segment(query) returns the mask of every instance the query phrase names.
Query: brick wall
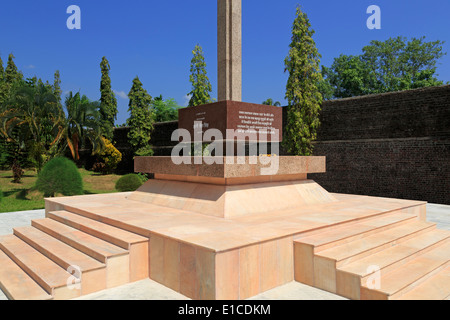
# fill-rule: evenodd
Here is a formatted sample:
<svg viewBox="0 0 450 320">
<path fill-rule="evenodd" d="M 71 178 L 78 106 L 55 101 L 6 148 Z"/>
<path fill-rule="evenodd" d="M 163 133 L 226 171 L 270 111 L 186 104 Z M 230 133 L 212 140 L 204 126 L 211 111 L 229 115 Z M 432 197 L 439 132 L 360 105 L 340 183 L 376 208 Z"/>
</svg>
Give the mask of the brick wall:
<svg viewBox="0 0 450 320">
<path fill-rule="evenodd" d="M 310 176 L 330 192 L 357 194 L 417 200 L 450 205 L 450 86 L 444 86 L 330 101 L 324 102 L 321 116 L 322 124 L 316 144 L 315 155 L 327 155 L 327 173 Z"/>
</svg>

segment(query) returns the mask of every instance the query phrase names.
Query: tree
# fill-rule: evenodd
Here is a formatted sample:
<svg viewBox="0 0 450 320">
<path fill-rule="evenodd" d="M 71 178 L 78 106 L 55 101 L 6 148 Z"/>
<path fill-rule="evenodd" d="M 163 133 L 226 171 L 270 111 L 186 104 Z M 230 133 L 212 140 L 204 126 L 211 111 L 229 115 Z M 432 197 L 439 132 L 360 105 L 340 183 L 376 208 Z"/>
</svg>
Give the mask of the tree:
<svg viewBox="0 0 450 320">
<path fill-rule="evenodd" d="M 100 89 L 101 93 L 100 104 L 101 123 L 103 135 L 109 140 L 113 140 L 113 130 L 115 121 L 117 118 L 118 109 L 117 111 L 117 101 L 114 93 L 111 86 L 111 80 L 109 75 L 110 67 L 108 60 L 104 57 L 103 57 L 100 65 L 102 74 L 101 79 Z"/>
<path fill-rule="evenodd" d="M 152 98 L 144 88 L 138 77 L 136 77 L 133 81 L 132 87 L 128 95 L 129 99 L 129 108 L 130 116 L 127 121 L 127 125 L 130 126 L 130 130 L 128 134 L 129 141 L 136 155 L 142 156 L 147 155 L 152 155 L 152 151 L 149 144 L 154 123 L 154 117 L 151 106 L 152 106 Z"/>
<path fill-rule="evenodd" d="M 154 117 L 155 122 L 162 122 L 173 121 L 178 120 L 178 110 L 181 108 L 173 98 L 169 98 L 167 101 L 163 99 L 162 95 L 158 96 L 160 97 L 155 97 L 152 104 L 153 106 Z"/>
<path fill-rule="evenodd" d="M 5 72 L 5 80 L 7 83 L 12 85 L 15 81 L 21 80 L 24 76 L 19 72 L 17 67 L 14 62 L 14 55 L 11 53 L 8 58 L 7 66 Z"/>
<path fill-rule="evenodd" d="M 283 140 L 283 146 L 290 154 L 308 156 L 312 154 L 313 148 L 312 141 L 316 139 L 317 135 L 317 130 L 320 124 L 319 115 L 323 99 L 318 87 L 318 83 L 322 82 L 322 77 L 319 66 L 321 57 L 317 49 L 314 41 L 312 37 L 315 33 L 306 14 L 302 12 L 300 7 L 298 7 L 292 29 L 292 40 L 289 53 L 285 60 L 285 72 L 289 72 L 289 76 L 286 88 L 286 99 L 288 100 L 287 119 L 287 124 L 285 130 L 285 137 Z"/>
<path fill-rule="evenodd" d="M 188 94 L 192 97 L 189 102 L 189 107 L 206 104 L 213 102 L 210 95 L 212 91 L 212 87 L 207 76 L 206 68 L 206 64 L 202 48 L 200 45 L 196 45 L 192 53 L 194 55 L 191 61 L 190 76 L 190 81 L 192 85 L 192 91 Z"/>
<path fill-rule="evenodd" d="M 85 95 L 81 96 L 79 92 L 74 95 L 71 91 L 65 99 L 65 104 L 67 116 L 62 122 L 57 139 L 62 145 L 63 150 L 68 147 L 74 160 L 80 160 L 79 151 L 87 140 L 92 144 L 93 150 L 92 155 L 101 152 L 104 147 L 104 144 L 102 138 L 101 119 L 99 111 L 99 102 L 89 100 Z"/>
<path fill-rule="evenodd" d="M 3 82 L 4 82 L 5 72 L 3 65 L 3 62 L 0 56 L 0 83 Z"/>
<path fill-rule="evenodd" d="M 57 135 L 60 116 L 60 110 L 57 106 L 56 98 L 53 93 L 50 87 L 45 85 L 41 82 L 36 84 L 29 84 L 22 80 L 14 83 L 12 89 L 12 93 L 7 103 L 7 108 L 0 114 L 0 122 L 2 135 L 17 146 L 16 155 L 17 160 L 20 151 L 26 150 L 29 154 L 31 159 L 39 171 L 46 160 L 49 148 L 55 143 L 54 139 Z"/>
<path fill-rule="evenodd" d="M 329 82 L 334 90 L 333 97 L 341 98 L 371 94 L 405 90 L 423 87 L 440 85 L 444 83 L 436 78 L 436 65 L 438 60 L 446 54 L 442 51 L 444 42 L 440 41 L 426 42 L 424 37 L 408 40 L 402 36 L 382 41 L 371 41 L 370 45 L 363 47 L 361 55 L 342 55 L 335 59 L 331 67 L 323 69 L 323 75 Z"/>
<path fill-rule="evenodd" d="M 3 107 L 3 103 L 5 102 L 6 98 L 6 88 L 5 75 L 5 71 L 3 66 L 3 62 L 1 58 L 0 56 L 0 113 Z"/>
<path fill-rule="evenodd" d="M 263 105 L 276 106 L 280 107 L 281 105 L 282 104 L 278 101 L 274 102 L 272 98 L 268 98 L 266 101 L 262 102 Z"/>
<path fill-rule="evenodd" d="M 53 88 L 53 92 L 57 100 L 58 106 L 62 107 L 61 98 L 61 93 L 62 95 L 61 87 L 61 83 L 60 74 L 59 70 L 57 70 L 54 75 L 54 81 Z"/>
</svg>

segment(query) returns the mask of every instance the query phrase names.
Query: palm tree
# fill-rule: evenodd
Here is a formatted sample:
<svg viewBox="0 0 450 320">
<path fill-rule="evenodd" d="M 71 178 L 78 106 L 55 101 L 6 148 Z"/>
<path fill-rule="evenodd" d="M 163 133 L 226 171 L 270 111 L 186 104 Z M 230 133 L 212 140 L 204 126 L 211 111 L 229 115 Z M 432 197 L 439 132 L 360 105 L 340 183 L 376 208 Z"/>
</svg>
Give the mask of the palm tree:
<svg viewBox="0 0 450 320">
<path fill-rule="evenodd" d="M 57 100 L 52 91 L 51 87 L 42 83 L 28 83 L 21 81 L 14 85 L 12 89 L 12 93 L 5 105 L 3 111 L 0 115 L 0 126 L 2 135 L 9 141 L 15 143 L 18 147 L 17 154 L 20 150 L 27 151 L 31 159 L 35 164 L 39 172 L 42 167 L 48 148 L 56 142 L 54 138 L 57 134 L 60 116 L 62 110 L 58 107 Z"/>
<path fill-rule="evenodd" d="M 269 98 L 261 104 L 266 105 L 267 105 L 280 107 L 281 105 L 282 104 L 278 101 L 274 102 L 272 98 Z"/>
<path fill-rule="evenodd" d="M 93 146 L 93 154 L 98 153 L 104 146 L 102 138 L 99 107 L 100 103 L 96 101 L 92 102 L 85 95 L 81 96 L 79 92 L 74 95 L 71 91 L 65 100 L 65 104 L 67 116 L 64 121 L 57 139 L 62 141 L 65 146 L 69 147 L 74 160 L 80 160 L 79 151 L 83 146 L 87 138 Z"/>
</svg>

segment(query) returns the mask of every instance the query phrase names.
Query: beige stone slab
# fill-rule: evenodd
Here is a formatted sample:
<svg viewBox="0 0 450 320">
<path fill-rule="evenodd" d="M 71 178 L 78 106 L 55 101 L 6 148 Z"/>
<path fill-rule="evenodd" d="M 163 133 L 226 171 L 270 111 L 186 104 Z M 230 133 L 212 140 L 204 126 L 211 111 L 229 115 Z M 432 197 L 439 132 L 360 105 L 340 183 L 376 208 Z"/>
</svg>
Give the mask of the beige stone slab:
<svg viewBox="0 0 450 320">
<path fill-rule="evenodd" d="M 216 295 L 215 299 L 220 300 L 239 300 L 239 288 L 240 284 L 239 279 L 240 276 L 239 271 L 240 258 L 239 250 L 233 250 L 227 252 L 216 254 L 215 261 L 215 271 Z"/>
<path fill-rule="evenodd" d="M 415 259 L 403 265 L 401 269 L 400 268 L 382 277 L 381 282 L 380 280 L 381 287 L 376 289 L 376 291 L 386 295 L 389 299 L 396 294 L 399 294 L 413 284 L 420 281 L 421 277 L 427 279 L 427 275 L 435 271 L 439 272 L 444 269 L 449 265 L 450 257 L 450 243 L 439 247 L 422 255 Z"/>
<path fill-rule="evenodd" d="M 357 275 L 361 277 L 365 277 L 369 275 L 368 270 L 370 266 L 378 266 L 379 269 L 382 270 L 390 266 L 395 266 L 395 262 L 408 262 L 407 258 L 413 258 L 419 254 L 442 244 L 442 242 L 448 240 L 448 233 L 440 230 L 433 230 L 431 231 L 413 238 L 398 245 L 386 249 L 377 253 L 353 262 L 347 265 L 339 267 L 340 270 Z"/>
<path fill-rule="evenodd" d="M 55 289 L 67 286 L 67 281 L 71 276 L 71 274 L 37 251 L 17 237 L 13 235 L 0 237 L 0 249 L 7 253 L 10 258 L 23 269 L 40 285 L 45 289 L 47 293 L 55 296 Z M 73 290 L 73 294 L 78 296 L 82 293 L 78 290 Z M 80 282 L 80 279 L 74 279 L 75 282 Z"/>
<path fill-rule="evenodd" d="M 104 268 L 105 265 L 60 241 L 37 229 L 32 227 L 14 228 L 14 234 L 36 250 L 53 261 L 66 271 L 71 266 L 78 266 L 81 272 Z"/>
<path fill-rule="evenodd" d="M 344 262 L 342 261 L 350 262 L 350 258 L 358 259 L 376 252 L 393 244 L 392 242 L 398 243 L 409 238 L 434 227 L 435 225 L 418 221 L 417 221 L 388 230 L 384 232 L 379 233 L 336 247 L 319 252 L 318 255 L 330 259 L 332 259 L 338 262 Z"/>
<path fill-rule="evenodd" d="M 450 280 L 450 268 L 448 267 L 441 271 L 434 276 L 429 279 L 403 295 L 400 298 L 404 300 L 445 300 L 449 296 Z"/>
<path fill-rule="evenodd" d="M 52 297 L 40 286 L 31 278 L 0 249 L 0 288 L 6 295 L 9 299 L 16 300 L 50 300 Z"/>
<path fill-rule="evenodd" d="M 197 274 L 196 263 L 196 247 L 182 243 L 180 245 L 180 293 L 184 295 L 193 299 L 199 299 L 199 289 L 198 287 L 199 283 Z"/>
<path fill-rule="evenodd" d="M 261 244 L 261 255 L 260 288 L 261 292 L 269 290 L 276 287 L 278 284 L 278 275 L 276 271 L 278 271 L 278 260 L 277 262 L 278 254 L 277 241 L 270 241 Z"/>
<path fill-rule="evenodd" d="M 260 245 L 254 245 L 239 249 L 239 296 L 240 300 L 249 298 L 255 296 L 261 292 L 260 285 L 261 263 L 261 249 Z"/>
<path fill-rule="evenodd" d="M 212 300 L 216 299 L 215 264 L 215 253 L 210 251 L 197 249 L 196 254 L 196 271 L 198 287 L 198 299 L 203 300 Z"/>
<path fill-rule="evenodd" d="M 107 259 L 111 257 L 123 255 L 128 255 L 127 251 L 121 248 L 78 230 L 74 229 L 70 227 L 50 219 L 32 220 L 32 226 L 44 232 L 78 250 L 106 264 Z"/>
</svg>

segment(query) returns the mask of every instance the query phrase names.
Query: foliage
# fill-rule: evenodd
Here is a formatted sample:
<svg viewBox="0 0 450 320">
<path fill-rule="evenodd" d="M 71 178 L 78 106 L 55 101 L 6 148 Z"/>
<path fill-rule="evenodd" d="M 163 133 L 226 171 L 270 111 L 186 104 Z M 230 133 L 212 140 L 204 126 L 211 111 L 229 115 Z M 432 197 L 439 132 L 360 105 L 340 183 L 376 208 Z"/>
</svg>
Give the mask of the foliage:
<svg viewBox="0 0 450 320">
<path fill-rule="evenodd" d="M 289 54 L 285 60 L 286 71 L 289 72 L 289 76 L 286 88 L 286 99 L 288 100 L 287 123 L 285 130 L 285 137 L 283 140 L 283 147 L 291 154 L 308 156 L 312 154 L 313 148 L 312 141 L 316 139 L 317 135 L 317 130 L 320 124 L 319 115 L 323 98 L 318 88 L 318 83 L 322 82 L 322 77 L 319 66 L 321 56 L 318 52 L 316 45 L 312 37 L 315 33 L 306 14 L 302 12 L 298 6 L 292 30 L 292 39 Z"/>
<path fill-rule="evenodd" d="M 1 189 L 0 190 L 0 204 L 3 198 L 3 193 Z"/>
<path fill-rule="evenodd" d="M 136 77 L 133 81 L 132 87 L 128 95 L 129 99 L 129 108 L 130 116 L 126 123 L 130 126 L 130 130 L 128 134 L 129 143 L 130 143 L 136 155 L 138 150 L 143 151 L 143 148 L 149 149 L 148 148 L 149 143 L 153 129 L 154 121 L 154 115 L 151 108 L 152 102 L 152 98 L 144 88 L 138 77 Z"/>
<path fill-rule="evenodd" d="M 23 175 L 24 173 L 24 171 L 17 160 L 14 160 L 12 167 L 13 177 L 13 183 L 20 183 Z"/>
<path fill-rule="evenodd" d="M 122 177 L 117 181 L 116 186 L 116 190 L 120 192 L 128 192 L 137 190 L 143 183 L 140 177 L 136 174 L 129 174 Z"/>
<path fill-rule="evenodd" d="M 102 174 L 109 174 L 113 172 L 117 167 L 118 165 L 122 160 L 122 156 L 121 152 L 117 150 L 112 143 L 108 139 L 104 138 L 102 138 L 104 146 L 103 150 L 102 150 L 97 154 L 100 159 L 100 160 L 104 165 Z"/>
<path fill-rule="evenodd" d="M 192 142 L 191 147 L 191 151 L 189 152 L 189 156 L 200 157 L 200 156 L 207 157 L 211 156 L 210 150 L 209 148 L 210 144 L 206 143 L 202 143 L 202 149 L 200 153 L 200 150 L 196 148 L 196 144 Z"/>
<path fill-rule="evenodd" d="M 80 173 L 74 162 L 64 157 L 56 157 L 47 163 L 39 174 L 36 183 L 36 187 L 39 191 L 43 192 L 45 197 L 53 197 L 57 194 L 61 194 L 67 196 L 79 195 L 83 194 L 83 181 Z"/>
<path fill-rule="evenodd" d="M 144 183 L 148 181 L 149 179 L 149 175 L 145 173 L 137 173 L 138 177 L 141 179 L 142 183 Z"/>
<path fill-rule="evenodd" d="M 65 99 L 66 117 L 60 121 L 60 131 L 57 139 L 62 145 L 63 150 L 68 147 L 74 160 L 79 160 L 79 150 L 84 147 L 86 140 L 89 140 L 93 147 L 93 155 L 99 152 L 103 149 L 104 145 L 102 138 L 100 114 L 98 110 L 99 106 L 99 102 L 91 102 L 85 95 L 81 96 L 79 92 L 74 95 L 71 91 Z"/>
<path fill-rule="evenodd" d="M 55 142 L 62 110 L 57 106 L 57 101 L 50 85 L 46 85 L 41 81 L 36 81 L 36 79 L 32 79 L 26 82 L 19 80 L 13 83 L 10 96 L 3 111 L 0 115 L 0 128 L 2 136 L 17 146 L 14 157 L 17 158 L 21 151 L 26 151 L 39 171 L 44 163 L 50 148 Z"/>
<path fill-rule="evenodd" d="M 53 92 L 56 98 L 58 106 L 62 108 L 61 97 L 62 92 L 61 87 L 61 82 L 59 70 L 57 70 L 54 75 L 54 81 L 53 88 Z"/>
<path fill-rule="evenodd" d="M 163 100 L 162 94 L 160 96 L 155 98 L 152 103 L 153 110 L 154 114 L 155 122 L 163 122 L 174 121 L 178 120 L 178 110 L 181 108 L 174 99 L 171 98 L 167 100 Z"/>
<path fill-rule="evenodd" d="M 440 41 L 427 42 L 424 37 L 408 40 L 402 36 L 383 41 L 373 40 L 369 45 L 364 47 L 361 55 L 342 55 L 335 59 L 330 68 L 323 67 L 322 73 L 330 85 L 335 98 L 341 98 L 371 94 L 405 90 L 423 87 L 440 85 L 444 83 L 436 78 L 436 65 L 438 60 L 446 54 L 442 52 L 444 42 Z"/>
<path fill-rule="evenodd" d="M 189 102 L 189 107 L 201 105 L 206 104 L 213 102 L 209 94 L 212 92 L 212 87 L 207 76 L 206 68 L 206 64 L 202 48 L 200 45 L 196 45 L 193 51 L 193 57 L 191 61 L 190 76 L 190 81 L 192 85 L 192 91 L 188 94 L 192 97 Z"/>
<path fill-rule="evenodd" d="M 146 146 L 139 149 L 135 152 L 135 155 L 139 157 L 144 157 L 153 156 L 154 154 L 154 152 L 151 146 Z"/>
<path fill-rule="evenodd" d="M 113 130 L 115 121 L 117 118 L 118 111 L 117 106 L 117 101 L 114 93 L 111 86 L 111 80 L 109 75 L 110 67 L 108 60 L 104 57 L 103 57 L 100 65 L 102 74 L 101 79 L 100 90 L 101 94 L 100 103 L 101 125 L 103 135 L 108 139 L 111 140 L 113 139 Z"/>
<path fill-rule="evenodd" d="M 276 106 L 280 107 L 281 105 L 282 104 L 278 101 L 274 102 L 272 98 L 269 98 L 263 102 L 262 103 L 263 105 Z"/>
<path fill-rule="evenodd" d="M 8 58 L 7 66 L 5 70 L 5 81 L 10 84 L 12 84 L 17 81 L 21 80 L 24 76 L 19 71 L 17 67 L 14 62 L 14 55 L 11 53 Z"/>
</svg>

